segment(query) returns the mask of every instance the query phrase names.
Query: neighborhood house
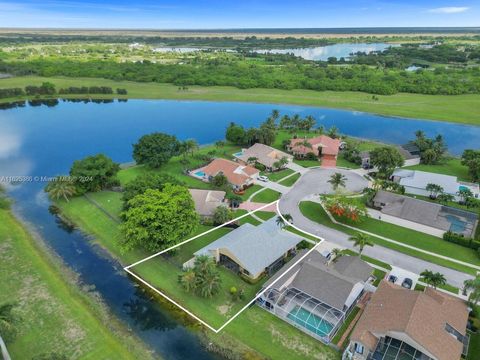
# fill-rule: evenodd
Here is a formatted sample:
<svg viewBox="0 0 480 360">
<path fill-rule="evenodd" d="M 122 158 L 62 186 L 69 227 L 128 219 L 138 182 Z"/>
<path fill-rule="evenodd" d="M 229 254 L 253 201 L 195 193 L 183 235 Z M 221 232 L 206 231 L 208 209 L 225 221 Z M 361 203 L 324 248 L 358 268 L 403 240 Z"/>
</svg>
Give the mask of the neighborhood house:
<svg viewBox="0 0 480 360">
<path fill-rule="evenodd" d="M 430 192 L 426 190 L 427 184 L 435 184 L 442 187 L 444 193 L 452 195 L 458 200 L 461 200 L 457 193 L 460 189 L 468 189 L 472 192 L 474 197 L 478 199 L 480 192 L 479 184 L 458 181 L 455 176 L 445 175 L 415 170 L 397 169 L 392 176 L 392 180 L 405 187 L 405 192 L 418 195 L 429 196 Z"/>
<path fill-rule="evenodd" d="M 468 339 L 466 333 L 468 311 L 466 302 L 428 287 L 422 292 L 409 290 L 382 280 L 377 290 L 372 296 L 350 337 L 350 342 L 343 355 L 343 360 L 365 360 L 369 359 L 410 360 L 459 360 L 462 354 L 466 354 Z"/>
<path fill-rule="evenodd" d="M 464 235 L 466 237 L 470 237 L 474 234 L 478 221 L 478 216 L 471 212 L 446 206 L 393 193 L 382 190 L 379 190 L 373 199 L 373 204 L 375 208 L 379 209 L 383 215 L 382 220 L 395 223 L 395 221 L 390 221 L 389 216 L 402 219 L 427 226 L 438 230 L 438 236 L 442 236 L 444 232 L 449 231 Z M 405 223 L 406 228 L 413 224 Z M 432 233 L 431 231 L 423 231 L 425 232 Z"/>
<path fill-rule="evenodd" d="M 238 153 L 234 154 L 235 158 L 240 162 L 245 165 L 249 164 L 253 159 L 267 168 L 266 169 L 270 171 L 275 170 L 276 166 L 274 165 L 283 158 L 287 159 L 289 162 L 293 160 L 293 156 L 291 155 L 263 144 L 257 143 L 246 149 L 242 149 L 242 151 Z"/>
<path fill-rule="evenodd" d="M 294 264 L 305 255 L 308 250 L 302 250 L 276 274 L 264 284 L 262 291 L 268 288 L 257 301 L 259 305 L 308 334 L 325 343 L 329 343 L 345 319 L 347 315 L 364 293 L 375 290 L 369 282 L 372 278 L 373 268 L 356 256 L 342 256 L 332 261 L 323 256 L 316 248 L 297 264 Z"/>
<path fill-rule="evenodd" d="M 209 190 L 195 189 L 188 189 L 191 195 L 194 202 L 196 212 L 203 218 L 214 216 L 213 215 L 217 207 L 222 206 L 226 206 L 225 200 L 226 192 L 224 191 Z"/>
<path fill-rule="evenodd" d="M 410 144 L 405 145 L 397 146 L 396 147 L 404 159 L 404 166 L 411 166 L 420 164 L 420 157 L 418 148 L 414 145 Z M 363 168 L 367 168 L 371 166 L 370 161 L 370 151 L 363 151 L 359 154 L 361 161 L 361 165 Z"/>
<path fill-rule="evenodd" d="M 242 189 L 254 184 L 259 174 L 259 170 L 251 166 L 239 164 L 233 161 L 221 158 L 216 158 L 207 165 L 199 169 L 191 171 L 190 175 L 205 181 L 211 181 L 212 178 L 219 174 L 223 174 L 234 189 Z"/>
<path fill-rule="evenodd" d="M 339 139 L 333 139 L 325 135 L 322 135 L 317 137 L 306 139 L 301 138 L 291 139 L 287 148 L 295 157 L 304 158 L 308 153 L 312 153 L 321 159 L 322 166 L 335 167 L 341 142 Z"/>
<path fill-rule="evenodd" d="M 287 256 L 295 254 L 296 245 L 303 239 L 292 233 L 281 229 L 276 223 L 275 217 L 257 226 L 248 223 L 244 224 L 220 238 L 194 253 L 195 256 L 206 255 L 213 257 L 217 263 L 221 264 L 234 272 L 242 274 L 253 280 L 260 278 L 264 274 L 272 274 L 284 265 L 285 260 Z M 184 264 L 184 267 L 190 267 L 194 262 L 194 258 Z"/>
</svg>

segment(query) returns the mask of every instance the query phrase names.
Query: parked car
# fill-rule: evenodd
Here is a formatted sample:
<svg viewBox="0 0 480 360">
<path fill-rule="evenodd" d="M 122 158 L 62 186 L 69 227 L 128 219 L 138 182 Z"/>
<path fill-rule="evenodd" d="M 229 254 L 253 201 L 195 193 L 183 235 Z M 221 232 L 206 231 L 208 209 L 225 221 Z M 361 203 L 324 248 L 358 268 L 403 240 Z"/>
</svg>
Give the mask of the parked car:
<svg viewBox="0 0 480 360">
<path fill-rule="evenodd" d="M 397 283 L 395 282 L 399 279 L 397 277 L 393 275 L 389 275 L 388 277 L 388 281 L 393 283 Z"/>
<path fill-rule="evenodd" d="M 268 177 L 262 175 L 257 177 L 258 180 L 263 182 L 267 182 L 269 181 Z"/>
<path fill-rule="evenodd" d="M 413 284 L 413 283 L 412 279 L 408 278 L 405 278 L 401 285 L 403 287 L 407 289 L 411 289 Z"/>
</svg>

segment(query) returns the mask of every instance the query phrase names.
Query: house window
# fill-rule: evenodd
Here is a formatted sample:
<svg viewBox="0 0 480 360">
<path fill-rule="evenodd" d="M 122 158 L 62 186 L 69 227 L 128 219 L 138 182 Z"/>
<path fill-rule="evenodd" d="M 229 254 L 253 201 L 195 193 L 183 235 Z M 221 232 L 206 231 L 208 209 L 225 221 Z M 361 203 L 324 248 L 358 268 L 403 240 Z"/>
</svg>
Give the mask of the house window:
<svg viewBox="0 0 480 360">
<path fill-rule="evenodd" d="M 363 354 L 364 350 L 364 349 L 363 345 L 359 344 L 360 343 L 355 343 L 355 344 L 354 348 L 356 353 L 361 354 Z"/>
</svg>

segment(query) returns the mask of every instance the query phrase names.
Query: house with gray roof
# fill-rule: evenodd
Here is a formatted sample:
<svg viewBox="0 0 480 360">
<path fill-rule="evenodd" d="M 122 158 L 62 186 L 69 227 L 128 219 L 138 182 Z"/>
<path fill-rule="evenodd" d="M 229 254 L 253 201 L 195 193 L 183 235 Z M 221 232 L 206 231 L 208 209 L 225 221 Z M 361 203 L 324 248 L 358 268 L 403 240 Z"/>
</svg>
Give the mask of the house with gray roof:
<svg viewBox="0 0 480 360">
<path fill-rule="evenodd" d="M 296 245 L 303 239 L 297 235 L 282 229 L 276 223 L 275 217 L 257 226 L 248 223 L 244 224 L 211 243 L 193 254 L 196 256 L 205 255 L 213 257 L 217 263 L 221 264 L 235 272 L 242 274 L 253 280 L 257 279 L 264 274 L 269 274 L 273 273 L 283 265 L 284 261 L 287 256 L 295 253 Z M 183 265 L 187 268 L 192 262 L 193 259 Z"/>
<path fill-rule="evenodd" d="M 196 212 L 203 218 L 212 217 L 217 207 L 222 206 L 227 206 L 227 203 L 225 201 L 226 192 L 224 191 L 211 190 L 197 189 L 188 189 L 191 195 L 194 202 Z"/>
<path fill-rule="evenodd" d="M 461 234 L 467 237 L 471 237 L 474 232 L 478 222 L 478 216 L 474 213 L 423 200 L 417 199 L 407 196 L 397 194 L 383 190 L 379 190 L 373 199 L 373 206 L 381 211 L 381 213 L 386 215 L 416 223 L 440 230 L 440 237 L 444 232 L 449 231 Z M 389 218 L 383 217 L 384 222 Z"/>
<path fill-rule="evenodd" d="M 372 278 L 373 268 L 357 256 L 339 256 L 331 262 L 316 249 L 307 254 L 307 250 L 303 250 L 264 284 L 261 295 L 257 301 L 259 305 L 301 330 L 325 343 L 329 343 L 349 312 L 365 292 L 374 290 L 369 282 Z"/>
<path fill-rule="evenodd" d="M 466 182 L 458 181 L 455 176 L 434 173 L 415 170 L 397 169 L 392 175 L 392 180 L 402 185 L 407 193 L 425 196 L 429 196 L 430 192 L 426 190 L 427 184 L 435 184 L 442 187 L 444 193 L 452 195 L 459 201 L 459 197 L 456 193 L 463 188 L 468 189 L 472 192 L 475 198 L 478 198 L 480 193 L 480 189 L 478 184 Z"/>
</svg>

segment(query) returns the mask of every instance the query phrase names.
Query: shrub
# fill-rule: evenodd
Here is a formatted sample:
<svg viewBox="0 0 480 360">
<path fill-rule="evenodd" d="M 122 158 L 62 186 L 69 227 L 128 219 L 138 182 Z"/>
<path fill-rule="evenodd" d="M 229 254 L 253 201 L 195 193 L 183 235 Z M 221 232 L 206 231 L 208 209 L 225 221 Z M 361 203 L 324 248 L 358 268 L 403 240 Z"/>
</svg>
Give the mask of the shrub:
<svg viewBox="0 0 480 360">
<path fill-rule="evenodd" d="M 316 155 L 314 155 L 316 154 L 312 152 L 308 152 L 305 156 L 305 160 L 316 160 L 318 159 Z"/>
<path fill-rule="evenodd" d="M 460 234 L 457 234 L 450 231 L 449 231 L 445 233 L 444 232 L 443 239 L 446 241 L 450 242 L 466 247 L 471 248 L 478 251 L 480 248 L 480 241 L 471 238 L 467 238 Z"/>
<path fill-rule="evenodd" d="M 266 168 L 263 164 L 256 162 L 255 164 L 255 168 L 261 171 L 265 171 L 266 169 Z"/>
</svg>

